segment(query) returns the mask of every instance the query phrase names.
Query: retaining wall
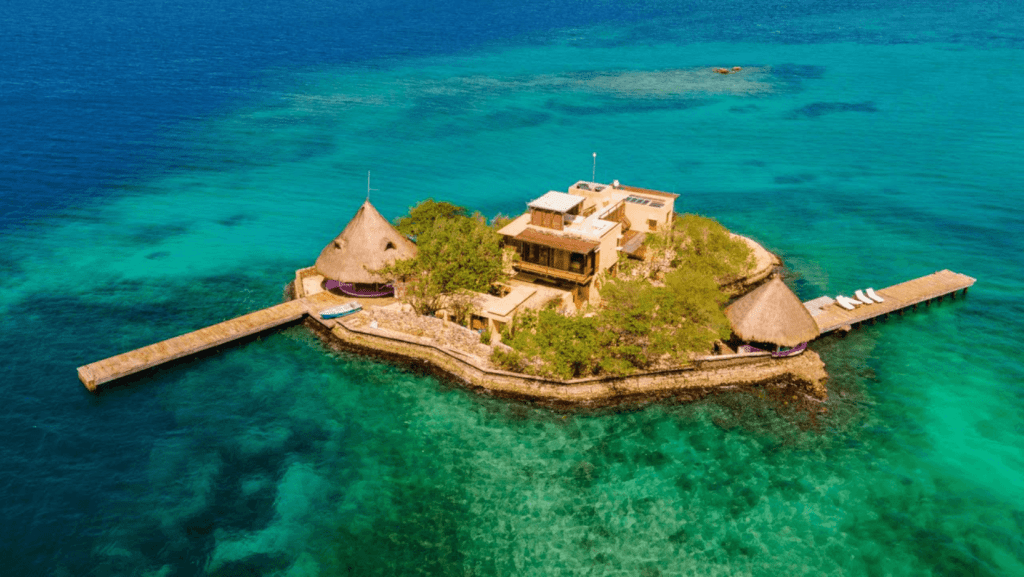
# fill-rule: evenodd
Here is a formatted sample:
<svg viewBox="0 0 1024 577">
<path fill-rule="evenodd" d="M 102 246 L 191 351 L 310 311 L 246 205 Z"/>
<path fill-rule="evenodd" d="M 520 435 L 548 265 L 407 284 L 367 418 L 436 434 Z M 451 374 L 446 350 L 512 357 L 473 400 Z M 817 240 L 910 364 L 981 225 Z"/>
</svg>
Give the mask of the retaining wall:
<svg viewBox="0 0 1024 577">
<path fill-rule="evenodd" d="M 533 401 L 558 406 L 598 407 L 633 402 L 645 402 L 671 398 L 693 400 L 725 388 L 743 388 L 783 381 L 802 386 L 808 394 L 820 399 L 828 397 L 824 385 L 827 375 L 822 362 L 816 353 L 809 350 L 796 357 L 774 358 L 769 355 L 730 355 L 722 359 L 705 358 L 697 361 L 694 366 L 615 377 L 593 377 L 569 380 L 559 380 L 487 368 L 478 365 L 473 358 L 445 348 L 372 329 L 356 329 L 337 322 L 332 328 L 311 317 L 306 323 L 325 340 L 340 347 L 393 360 L 400 360 L 457 381 L 469 387 L 495 396 Z"/>
</svg>

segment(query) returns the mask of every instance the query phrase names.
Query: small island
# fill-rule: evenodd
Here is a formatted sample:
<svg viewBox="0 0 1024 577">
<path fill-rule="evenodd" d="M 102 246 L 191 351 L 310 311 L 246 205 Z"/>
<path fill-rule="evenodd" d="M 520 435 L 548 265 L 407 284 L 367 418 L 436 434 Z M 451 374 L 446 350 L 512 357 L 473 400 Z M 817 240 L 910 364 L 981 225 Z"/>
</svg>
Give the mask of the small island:
<svg viewBox="0 0 1024 577">
<path fill-rule="evenodd" d="M 367 199 L 339 236 L 326 246 L 312 267 L 300 269 L 286 291 L 291 299 L 315 299 L 324 309 L 354 300 L 362 307 L 359 313 L 329 320 L 311 313 L 306 323 L 330 345 L 410 363 L 489 394 L 562 406 L 597 406 L 671 398 L 692 400 L 721 389 L 783 384 L 819 401 L 826 397 L 824 364 L 805 344 L 819 335 L 818 327 L 807 309 L 774 273 L 781 261 L 752 240 L 729 232 L 713 219 L 675 212 L 676 194 L 624 185 L 579 181 L 565 192 L 549 191 L 528 203 L 526 212 L 512 219 L 501 215 L 490 220 L 449 203 L 427 199 L 390 224 Z"/>
<path fill-rule="evenodd" d="M 718 391 L 764 387 L 783 402 L 814 406 L 827 399 L 825 364 L 807 344 L 821 335 L 846 332 L 857 326 L 965 294 L 977 279 L 947 269 L 874 291 L 871 286 L 856 290 L 853 298 L 822 296 L 802 303 L 777 274 L 781 261 L 754 241 L 731 232 L 712 219 L 675 212 L 676 194 L 624 185 L 578 181 L 565 192 L 550 191 L 529 202 L 523 215 L 489 219 L 449 203 L 427 199 L 390 224 L 367 199 L 342 231 L 322 251 L 313 266 L 297 270 L 285 289 L 286 302 L 79 367 L 78 377 L 89 390 L 284 325 L 302 321 L 329 345 L 406 363 L 487 394 L 563 407 L 597 407 L 669 400 L 694 400 Z"/>
</svg>

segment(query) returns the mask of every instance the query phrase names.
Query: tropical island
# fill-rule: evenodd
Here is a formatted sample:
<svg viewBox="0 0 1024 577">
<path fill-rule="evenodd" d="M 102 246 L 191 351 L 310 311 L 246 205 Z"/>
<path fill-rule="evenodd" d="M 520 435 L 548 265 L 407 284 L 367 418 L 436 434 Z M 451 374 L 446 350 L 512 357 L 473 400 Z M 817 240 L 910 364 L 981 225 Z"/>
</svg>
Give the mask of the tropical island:
<svg viewBox="0 0 1024 577">
<path fill-rule="evenodd" d="M 844 333 L 858 326 L 965 293 L 977 279 L 945 269 L 875 291 L 871 286 L 854 291 L 854 298 L 822 296 L 803 303 L 779 277 L 780 260 L 753 240 L 730 232 L 712 219 L 674 211 L 677 194 L 623 185 L 578 181 L 565 192 L 550 191 L 527 203 L 527 211 L 515 218 L 500 215 L 490 220 L 450 203 L 427 199 L 390 224 L 367 199 L 341 233 L 324 248 L 312 266 L 297 270 L 285 290 L 285 302 L 79 367 L 78 377 L 89 390 L 278 327 L 302 321 L 331 346 L 411 364 L 484 393 L 559 406 L 601 406 L 672 399 L 692 400 L 717 391 L 765 387 L 783 401 L 810 405 L 827 398 L 825 366 L 818 355 L 806 347 L 811 340 L 832 332 Z"/>
<path fill-rule="evenodd" d="M 820 333 L 808 310 L 774 273 L 781 261 L 753 240 L 732 233 L 711 218 L 675 212 L 676 194 L 630 186 L 579 181 L 564 192 L 550 191 L 529 202 L 523 215 L 490 219 L 453 204 L 426 199 L 390 224 L 367 199 L 341 233 L 323 249 L 314 266 L 299 270 L 286 292 L 291 299 L 312 299 L 325 308 L 356 299 L 361 312 L 334 319 L 311 313 L 306 322 L 331 345 L 413 363 L 490 394 L 562 405 L 602 405 L 670 397 L 696 399 L 723 387 L 733 388 L 782 383 L 818 400 L 826 397 L 824 363 L 805 345 Z"/>
</svg>

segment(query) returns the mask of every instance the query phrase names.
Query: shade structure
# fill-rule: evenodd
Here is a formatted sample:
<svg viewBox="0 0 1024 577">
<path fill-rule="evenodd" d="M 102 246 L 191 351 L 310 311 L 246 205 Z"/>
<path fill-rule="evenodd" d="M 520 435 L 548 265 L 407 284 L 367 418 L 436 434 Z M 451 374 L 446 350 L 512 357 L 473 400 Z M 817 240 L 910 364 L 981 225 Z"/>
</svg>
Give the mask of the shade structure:
<svg viewBox="0 0 1024 577">
<path fill-rule="evenodd" d="M 775 276 L 771 280 L 734 302 L 725 309 L 725 313 L 731 324 L 734 333 L 744 340 L 776 344 L 782 346 L 792 347 L 814 339 L 820 334 L 817 324 L 799 299 L 785 284 L 779 277 Z"/>
<path fill-rule="evenodd" d="M 328 279 L 348 283 L 381 283 L 387 280 L 371 271 L 378 270 L 397 260 L 411 258 L 416 255 L 416 246 L 398 231 L 366 200 L 341 233 L 322 250 L 314 265 L 318 272 Z"/>
</svg>

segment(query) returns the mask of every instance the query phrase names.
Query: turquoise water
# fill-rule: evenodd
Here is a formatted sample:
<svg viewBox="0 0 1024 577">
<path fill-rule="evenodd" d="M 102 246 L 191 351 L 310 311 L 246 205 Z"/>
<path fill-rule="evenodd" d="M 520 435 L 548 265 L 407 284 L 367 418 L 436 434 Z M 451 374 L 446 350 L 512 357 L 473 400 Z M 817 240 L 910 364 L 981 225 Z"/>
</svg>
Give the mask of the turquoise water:
<svg viewBox="0 0 1024 577">
<path fill-rule="evenodd" d="M 0 551 L 13 574 L 100 575 L 1024 575 L 1024 384 L 1022 276 L 1024 98 L 1017 72 L 1024 63 L 1020 8 L 996 2 L 957 6 L 934 2 L 891 9 L 869 3 L 575 5 L 507 8 L 447 5 L 431 13 L 398 4 L 318 8 L 290 13 L 287 27 L 272 23 L 273 2 L 246 16 L 227 3 L 212 17 L 132 10 L 110 29 L 151 31 L 153 46 L 139 48 L 134 35 L 92 36 L 71 19 L 35 24 L 11 41 L 27 55 L 36 37 L 78 38 L 93 66 L 77 76 L 72 47 L 18 62 L 3 104 L 19 113 L 5 130 L 9 169 L 0 182 L 5 216 L 0 221 L 0 350 L 4 351 L 3 517 Z M 339 232 L 366 196 L 365 171 L 373 170 L 373 203 L 389 219 L 426 196 L 493 214 L 517 214 L 535 196 L 588 177 L 597 151 L 597 178 L 678 192 L 679 210 L 710 215 L 783 256 L 789 284 L 805 299 L 891 284 L 947 268 L 979 278 L 968 297 L 815 343 L 831 374 L 826 411 L 808 416 L 776 396 L 730 393 L 693 404 L 571 414 L 488 398 L 408 370 L 329 350 L 301 327 L 290 328 L 92 396 L 77 382 L 74 367 L 280 301 L 283 285 Z M 399 10 L 387 24 L 364 18 L 375 11 Z M 723 77 L 709 68 L 736 65 L 744 71 Z"/>
</svg>

